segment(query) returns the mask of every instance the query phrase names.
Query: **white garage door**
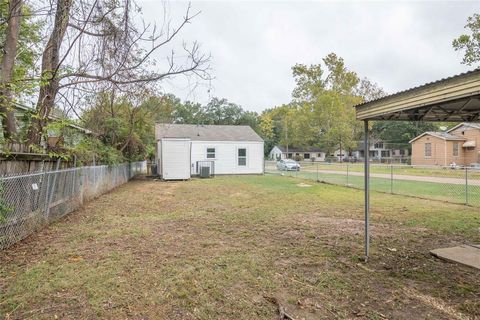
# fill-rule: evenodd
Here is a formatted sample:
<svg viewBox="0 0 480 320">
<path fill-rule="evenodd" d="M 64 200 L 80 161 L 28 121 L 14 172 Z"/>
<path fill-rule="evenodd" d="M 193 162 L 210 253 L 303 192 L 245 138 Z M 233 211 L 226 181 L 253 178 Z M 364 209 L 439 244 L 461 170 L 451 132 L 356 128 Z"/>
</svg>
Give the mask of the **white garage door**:
<svg viewBox="0 0 480 320">
<path fill-rule="evenodd" d="M 162 178 L 166 180 L 173 180 L 190 179 L 190 154 L 191 146 L 190 139 L 183 139 L 165 138 L 161 140 L 162 144 L 161 150 L 162 174 Z"/>
</svg>

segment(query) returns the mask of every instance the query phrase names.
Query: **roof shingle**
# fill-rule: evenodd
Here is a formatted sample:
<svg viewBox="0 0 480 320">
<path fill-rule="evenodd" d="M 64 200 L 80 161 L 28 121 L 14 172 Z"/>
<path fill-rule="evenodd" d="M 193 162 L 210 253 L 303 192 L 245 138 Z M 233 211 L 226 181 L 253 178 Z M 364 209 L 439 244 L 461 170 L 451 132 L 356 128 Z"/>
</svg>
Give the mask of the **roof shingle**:
<svg viewBox="0 0 480 320">
<path fill-rule="evenodd" d="M 179 124 L 165 124 L 157 123 L 155 126 L 155 134 L 156 140 L 164 138 L 188 138 L 194 141 L 248 141 L 263 142 L 263 139 L 249 126 L 225 125 L 201 125 Z"/>
</svg>

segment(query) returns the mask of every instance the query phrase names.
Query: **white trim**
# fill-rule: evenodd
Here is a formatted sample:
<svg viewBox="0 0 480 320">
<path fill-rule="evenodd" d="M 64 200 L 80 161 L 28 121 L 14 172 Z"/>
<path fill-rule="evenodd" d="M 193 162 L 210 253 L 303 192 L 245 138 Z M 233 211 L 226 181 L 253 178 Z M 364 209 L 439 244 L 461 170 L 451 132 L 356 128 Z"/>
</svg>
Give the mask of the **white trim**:
<svg viewBox="0 0 480 320">
<path fill-rule="evenodd" d="M 238 146 L 236 149 L 236 156 L 235 154 L 236 167 L 239 167 L 244 168 L 244 167 L 248 168 L 249 166 L 249 152 L 248 147 L 244 146 Z M 245 165 L 239 165 L 239 158 L 240 160 L 239 151 L 241 149 L 245 149 Z"/>
</svg>

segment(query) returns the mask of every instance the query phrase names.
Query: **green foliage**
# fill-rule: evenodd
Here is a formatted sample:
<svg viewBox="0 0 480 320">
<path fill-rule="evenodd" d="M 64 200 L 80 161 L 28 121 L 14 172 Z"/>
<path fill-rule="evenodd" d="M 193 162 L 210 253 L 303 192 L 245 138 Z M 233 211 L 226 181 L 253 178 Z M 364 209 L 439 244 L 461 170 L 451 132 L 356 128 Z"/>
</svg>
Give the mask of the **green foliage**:
<svg viewBox="0 0 480 320">
<path fill-rule="evenodd" d="M 308 66 L 300 64 L 295 65 L 292 69 L 296 85 L 292 94 L 294 102 L 265 111 L 262 115 L 261 129 L 268 135 L 269 147 L 277 144 L 303 147 L 314 146 L 324 148 L 326 152 L 331 152 L 338 148 L 346 149 L 353 148 L 356 140 L 360 139 L 361 131 L 361 123 L 356 120 L 353 106 L 365 100 L 383 95 L 383 91 L 376 85 L 365 79 L 360 79 L 357 74 L 346 67 L 343 59 L 332 53 L 323 58 L 323 64 L 312 65 Z"/>
<path fill-rule="evenodd" d="M 77 166 L 92 164 L 95 159 L 95 164 L 103 164 L 112 165 L 120 163 L 124 161 L 124 159 L 121 152 L 111 146 L 106 145 L 98 139 L 89 137 L 90 138 L 85 138 L 76 146 L 71 150 L 72 154 L 76 157 Z"/>
<path fill-rule="evenodd" d="M 32 81 L 23 81 L 36 70 L 37 66 L 36 62 L 40 54 L 40 45 L 42 41 L 41 31 L 44 23 L 35 19 L 31 8 L 25 3 L 22 8 L 22 18 L 20 24 L 20 29 L 17 46 L 17 54 L 12 83 L 8 86 L 18 95 L 30 95 L 34 92 L 38 84 Z M 0 43 L 2 47 L 5 42 L 7 23 L 9 12 L 9 0 L 0 0 Z M 3 53 L 0 49 L 0 58 Z"/>
<path fill-rule="evenodd" d="M 7 214 L 13 211 L 13 209 L 5 200 L 3 196 L 4 188 L 3 183 L 0 182 L 0 223 L 3 223 L 6 219 Z"/>
<path fill-rule="evenodd" d="M 464 51 L 464 55 L 462 63 L 470 66 L 479 62 L 480 62 L 480 14 L 476 13 L 467 19 L 467 23 L 464 28 L 469 29 L 469 34 L 464 34 L 453 40 L 452 45 L 456 51 Z"/>
<path fill-rule="evenodd" d="M 404 147 L 408 144 L 410 140 L 417 136 L 426 131 L 437 131 L 438 129 L 437 125 L 433 123 L 429 122 L 400 121 L 399 121 L 375 121 L 372 127 L 372 132 L 374 136 L 384 141 L 389 143 L 390 146 L 395 147 Z"/>
</svg>

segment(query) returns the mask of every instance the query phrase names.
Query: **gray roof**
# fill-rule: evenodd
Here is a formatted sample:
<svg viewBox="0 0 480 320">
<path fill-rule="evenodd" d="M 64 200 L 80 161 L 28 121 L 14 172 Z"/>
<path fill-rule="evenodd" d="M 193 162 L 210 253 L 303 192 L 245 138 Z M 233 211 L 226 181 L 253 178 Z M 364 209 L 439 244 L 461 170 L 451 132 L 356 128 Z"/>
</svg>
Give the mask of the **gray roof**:
<svg viewBox="0 0 480 320">
<path fill-rule="evenodd" d="M 249 126 L 225 125 L 201 125 L 179 124 L 163 124 L 157 123 L 155 126 L 155 134 L 156 140 L 164 138 L 188 138 L 194 141 L 248 141 L 263 142 L 263 139 Z"/>
<path fill-rule="evenodd" d="M 416 140 L 425 135 L 429 135 L 446 140 L 460 141 L 464 141 L 468 139 L 465 138 L 450 134 L 446 132 L 434 132 L 428 131 L 430 132 L 425 132 L 411 140 L 408 142 L 410 143 Z"/>
<path fill-rule="evenodd" d="M 86 134 L 92 134 L 93 132 L 89 129 L 82 127 L 72 123 L 70 123 L 66 125 L 77 130 L 81 131 Z M 36 110 L 35 109 L 18 103 L 14 103 L 13 106 L 13 108 L 20 110 L 26 111 L 30 111 L 34 112 Z M 53 121 L 57 120 L 61 120 L 64 119 L 55 115 L 49 115 L 48 118 L 49 120 L 53 120 Z"/>
<path fill-rule="evenodd" d="M 467 122 L 463 122 L 453 127 L 446 132 L 450 132 L 462 126 L 465 126 L 477 129 L 480 129 L 480 123 Z"/>
</svg>

